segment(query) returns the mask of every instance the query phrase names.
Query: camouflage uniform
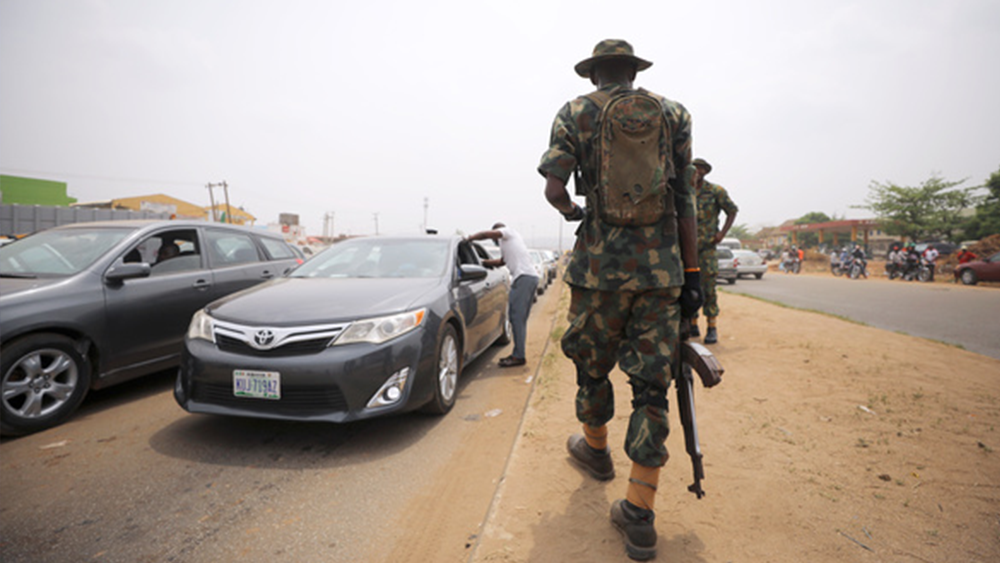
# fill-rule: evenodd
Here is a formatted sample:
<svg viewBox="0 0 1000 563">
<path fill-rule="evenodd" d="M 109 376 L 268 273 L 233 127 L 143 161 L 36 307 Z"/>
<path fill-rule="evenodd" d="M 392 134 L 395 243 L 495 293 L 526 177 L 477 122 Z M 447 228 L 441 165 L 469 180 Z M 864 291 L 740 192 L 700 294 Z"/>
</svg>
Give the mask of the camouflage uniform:
<svg viewBox="0 0 1000 563">
<path fill-rule="evenodd" d="M 720 312 L 717 301 L 716 280 L 718 273 L 718 261 L 716 256 L 714 239 L 719 229 L 719 219 L 720 211 L 724 211 L 729 215 L 735 214 L 739 209 L 722 186 L 703 180 L 701 188 L 697 190 L 697 215 L 699 267 L 701 271 L 704 302 L 703 309 L 706 317 L 711 318 L 717 317 Z"/>
<path fill-rule="evenodd" d="M 666 390 L 671 382 L 671 366 L 679 366 L 677 359 L 680 310 L 678 300 L 684 280 L 678 236 L 677 217 L 695 217 L 696 209 L 691 182 L 691 117 L 682 105 L 658 96 L 672 134 L 673 162 L 680 178 L 671 180 L 676 216 L 668 215 L 650 226 L 624 227 L 605 224 L 594 211 L 593 193 L 588 198 L 588 213 L 576 232 L 576 244 L 564 277 L 573 292 L 568 316 L 571 324 L 562 341 L 563 352 L 576 364 L 579 388 L 576 400 L 577 417 L 582 423 L 598 428 L 612 419 L 614 407 L 612 386 L 607 376 L 617 361 L 628 377 L 633 393 L 633 408 L 624 449 L 631 460 L 646 467 L 664 466 L 668 456 L 664 443 L 668 433 Z M 594 101 L 581 96 L 563 106 L 554 120 L 549 146 L 537 170 L 544 176 L 551 174 L 566 182 L 579 165 L 585 178 L 595 178 L 597 173 L 592 155 L 597 146 L 593 139 L 601 109 Z M 626 86 L 614 84 L 601 88 L 612 95 L 625 90 Z"/>
</svg>

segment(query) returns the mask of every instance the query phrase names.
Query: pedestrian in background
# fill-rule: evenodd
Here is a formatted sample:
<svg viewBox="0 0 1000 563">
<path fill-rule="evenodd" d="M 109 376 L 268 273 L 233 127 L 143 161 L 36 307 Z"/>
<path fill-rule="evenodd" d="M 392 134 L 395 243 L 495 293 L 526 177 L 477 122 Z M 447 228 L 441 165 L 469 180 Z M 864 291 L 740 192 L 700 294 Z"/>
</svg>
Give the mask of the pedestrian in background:
<svg viewBox="0 0 1000 563">
<path fill-rule="evenodd" d="M 631 45 L 621 39 L 598 42 L 591 57 L 576 65 L 575 70 L 599 89 L 564 104 L 552 124 L 550 145 L 537 170 L 546 178 L 545 197 L 567 220 L 580 222 L 572 255 L 564 276 L 571 289 L 570 326 L 561 340 L 563 352 L 575 363 L 577 374 L 576 414 L 584 433 L 570 436 L 566 445 L 572 461 L 598 480 L 613 479 L 614 467 L 608 446 L 608 422 L 614 417 L 614 389 L 608 375 L 617 362 L 628 378 L 633 398 L 624 449 L 632 464 L 625 497 L 611 505 L 611 521 L 624 538 L 628 555 L 636 560 L 655 557 L 654 503 L 661 468 L 669 457 L 664 443 L 668 435 L 667 390 L 676 370 L 680 371 L 679 324 L 681 316 L 691 317 L 701 302 L 696 237 L 696 210 L 691 183 L 691 117 L 681 104 L 633 87 L 635 75 L 653 64 L 635 56 Z M 586 196 L 586 211 L 571 200 L 565 185 L 574 173 L 577 195 Z M 643 138 L 643 143 L 631 142 L 628 134 L 617 135 L 624 126 Z M 636 158 L 626 163 L 618 159 L 627 152 Z"/>
<path fill-rule="evenodd" d="M 511 274 L 512 284 L 509 296 L 508 314 L 514 341 L 513 350 L 510 355 L 499 360 L 499 367 L 514 367 L 526 364 L 526 345 L 527 321 L 539 281 L 529 252 L 520 234 L 499 221 L 491 230 L 478 232 L 467 237 L 468 241 L 491 239 L 497 242 L 501 250 L 501 258 L 484 260 L 484 265 L 492 267 L 507 266 Z"/>
<path fill-rule="evenodd" d="M 975 260 L 979 257 L 967 249 L 967 246 L 963 245 L 957 255 L 958 260 L 958 264 L 964 264 Z"/>
</svg>

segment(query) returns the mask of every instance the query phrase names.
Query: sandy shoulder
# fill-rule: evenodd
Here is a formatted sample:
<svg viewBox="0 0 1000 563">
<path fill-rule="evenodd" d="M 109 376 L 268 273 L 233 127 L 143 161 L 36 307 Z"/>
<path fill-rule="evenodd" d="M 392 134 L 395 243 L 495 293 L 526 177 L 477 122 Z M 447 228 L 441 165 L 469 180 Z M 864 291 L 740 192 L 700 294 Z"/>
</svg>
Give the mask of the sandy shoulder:
<svg viewBox="0 0 1000 563">
<path fill-rule="evenodd" d="M 727 370 L 722 384 L 710 390 L 698 387 L 696 398 L 705 463 L 707 496 L 700 501 L 686 490 L 692 475 L 671 393 L 672 431 L 668 443 L 672 456 L 662 477 L 657 507 L 658 560 L 683 562 L 840 561 L 1000 561 L 1000 360 L 914 337 L 879 330 L 819 314 L 783 308 L 746 297 L 720 292 L 722 341 L 713 348 Z M 618 476 L 608 484 L 595 482 L 566 462 L 565 437 L 579 429 L 573 413 L 575 381 L 572 364 L 550 344 L 505 476 L 471 561 L 626 561 L 620 538 L 608 522 L 609 504 L 624 495 L 630 463 L 621 449 L 631 397 L 622 373 L 615 371 L 617 413 L 610 429 Z M 568 293 L 564 291 L 553 339 L 562 335 Z"/>
</svg>

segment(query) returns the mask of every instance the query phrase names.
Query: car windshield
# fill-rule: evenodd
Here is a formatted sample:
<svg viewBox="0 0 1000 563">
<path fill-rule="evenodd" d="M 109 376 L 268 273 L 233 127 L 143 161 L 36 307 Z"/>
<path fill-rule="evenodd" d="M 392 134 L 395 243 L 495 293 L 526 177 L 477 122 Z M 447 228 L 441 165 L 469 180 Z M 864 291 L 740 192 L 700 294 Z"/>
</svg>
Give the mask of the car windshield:
<svg viewBox="0 0 1000 563">
<path fill-rule="evenodd" d="M 61 277 L 73 275 L 88 267 L 102 255 L 134 231 L 134 229 L 109 227 L 107 228 L 79 228 L 42 231 L 11 244 L 0 247 L 0 274 L 4 277 Z"/>
<path fill-rule="evenodd" d="M 449 244 L 447 240 L 433 239 L 424 240 L 364 238 L 345 241 L 335 244 L 303 264 L 288 276 L 298 278 L 414 278 L 441 277 L 446 271 L 449 253 Z"/>
</svg>

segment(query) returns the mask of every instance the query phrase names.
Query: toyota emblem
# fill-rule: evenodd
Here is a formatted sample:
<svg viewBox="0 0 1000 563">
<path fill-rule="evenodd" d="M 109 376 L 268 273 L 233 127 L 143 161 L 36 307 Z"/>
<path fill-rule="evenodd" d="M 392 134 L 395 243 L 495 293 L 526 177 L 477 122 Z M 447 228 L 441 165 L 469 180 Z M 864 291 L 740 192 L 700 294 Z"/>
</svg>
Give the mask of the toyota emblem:
<svg viewBox="0 0 1000 563">
<path fill-rule="evenodd" d="M 274 333 L 270 330 L 266 329 L 262 329 L 257 332 L 254 337 L 256 344 L 260 347 L 268 347 L 274 340 Z"/>
</svg>

